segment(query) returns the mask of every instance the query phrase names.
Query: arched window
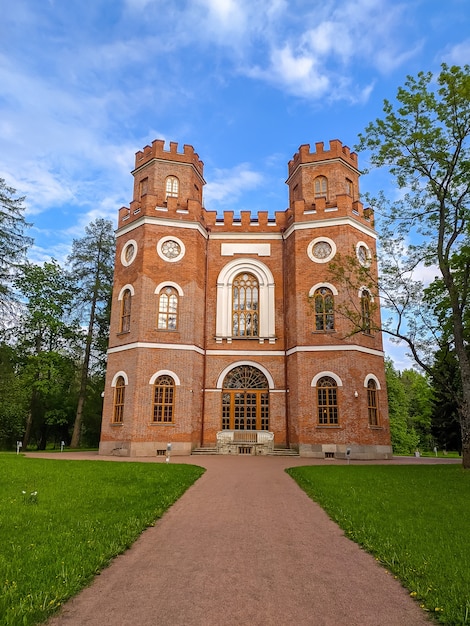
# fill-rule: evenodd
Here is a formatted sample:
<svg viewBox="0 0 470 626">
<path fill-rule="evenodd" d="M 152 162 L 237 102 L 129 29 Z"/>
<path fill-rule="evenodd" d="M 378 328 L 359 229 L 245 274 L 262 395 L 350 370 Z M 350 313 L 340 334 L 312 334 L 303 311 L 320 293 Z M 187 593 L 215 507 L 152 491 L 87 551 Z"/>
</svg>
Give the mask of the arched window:
<svg viewBox="0 0 470 626">
<path fill-rule="evenodd" d="M 318 420 L 318 424 L 323 425 L 338 425 L 337 385 L 336 381 L 332 378 L 328 376 L 324 376 L 317 381 Z"/>
<path fill-rule="evenodd" d="M 315 331 L 330 331 L 334 330 L 334 297 L 331 289 L 324 287 L 320 287 L 314 291 Z"/>
<path fill-rule="evenodd" d="M 119 376 L 116 381 L 114 393 L 113 418 L 113 423 L 123 423 L 123 413 L 125 397 L 125 381 L 123 376 Z"/>
<path fill-rule="evenodd" d="M 320 176 L 314 179 L 314 197 L 317 198 L 323 197 L 327 198 L 328 192 L 328 183 L 327 178 L 323 176 Z"/>
<path fill-rule="evenodd" d="M 161 375 L 155 380 L 154 387 L 153 412 L 153 422 L 160 423 L 173 423 L 175 390 L 175 381 L 170 375 Z"/>
<path fill-rule="evenodd" d="M 361 317 L 362 331 L 367 334 L 371 334 L 371 296 L 369 291 L 365 289 L 361 292 Z"/>
<path fill-rule="evenodd" d="M 275 343 L 275 292 L 274 277 L 270 269 L 259 260 L 250 258 L 238 258 L 231 261 L 224 266 L 217 277 L 216 333 L 216 341 L 221 342 L 223 338 L 230 340 L 234 335 L 234 296 L 233 291 L 235 287 L 234 283 L 236 279 L 246 273 L 253 276 L 258 285 L 257 302 L 257 336 L 260 341 L 267 339 L 271 343 Z M 237 309 L 237 322 L 240 311 Z"/>
<path fill-rule="evenodd" d="M 226 376 L 223 382 L 222 407 L 222 429 L 249 430 L 269 430 L 269 397 L 268 380 L 262 371 L 252 365 L 239 365 L 231 370 Z"/>
<path fill-rule="evenodd" d="M 378 405 L 377 384 L 374 379 L 369 379 L 367 385 L 368 410 L 368 414 L 369 424 L 372 426 L 378 426 Z"/>
<path fill-rule="evenodd" d="M 175 330 L 178 324 L 178 292 L 174 287 L 166 286 L 162 290 L 159 296 L 158 303 L 158 316 L 157 325 L 158 329 Z"/>
<path fill-rule="evenodd" d="M 132 294 L 130 289 L 125 289 L 122 295 L 121 307 L 120 330 L 121 333 L 130 332 L 131 301 Z"/>
<path fill-rule="evenodd" d="M 252 273 L 241 273 L 234 278 L 232 290 L 232 335 L 235 337 L 259 337 L 259 284 L 257 279 Z"/>
<path fill-rule="evenodd" d="M 174 176 L 168 176 L 166 180 L 166 197 L 178 197 L 179 191 L 179 179 Z"/>
</svg>

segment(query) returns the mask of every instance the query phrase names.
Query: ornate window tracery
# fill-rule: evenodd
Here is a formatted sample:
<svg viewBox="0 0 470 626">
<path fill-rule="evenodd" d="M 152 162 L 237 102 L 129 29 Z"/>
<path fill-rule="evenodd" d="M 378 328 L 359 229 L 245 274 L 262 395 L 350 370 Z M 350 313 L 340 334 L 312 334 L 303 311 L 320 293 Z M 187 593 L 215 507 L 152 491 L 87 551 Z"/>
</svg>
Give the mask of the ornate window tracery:
<svg viewBox="0 0 470 626">
<path fill-rule="evenodd" d="M 328 194 L 328 182 L 327 178 L 323 176 L 320 176 L 314 179 L 314 197 L 317 198 L 323 197 L 327 198 Z"/>
<path fill-rule="evenodd" d="M 236 367 L 228 373 L 223 382 L 222 407 L 222 429 L 249 430 L 269 430 L 269 399 L 268 382 L 265 375 L 256 367 L 248 365 L 241 365 Z"/>
<path fill-rule="evenodd" d="M 369 424 L 372 426 L 377 426 L 379 422 L 378 419 L 378 403 L 377 384 L 374 379 L 368 379 L 367 388 L 368 410 L 368 414 Z"/>
<path fill-rule="evenodd" d="M 156 379 L 154 384 L 153 411 L 153 422 L 160 423 L 173 423 L 175 390 L 175 381 L 170 375 L 161 375 Z"/>
<path fill-rule="evenodd" d="M 131 303 L 132 294 L 130 289 L 126 289 L 122 295 L 121 308 L 120 331 L 122 333 L 130 332 Z"/>
<path fill-rule="evenodd" d="M 123 376 L 119 376 L 116 381 L 114 392 L 113 415 L 113 423 L 123 423 L 123 413 L 125 397 L 125 381 Z"/>
<path fill-rule="evenodd" d="M 324 376 L 317 381 L 317 385 L 318 421 L 318 425 L 338 425 L 339 421 L 338 417 L 337 384 L 335 380 L 328 376 Z"/>
<path fill-rule="evenodd" d="M 177 177 L 173 176 L 168 176 L 166 180 L 166 197 L 178 197 L 179 191 L 179 181 Z"/>
<path fill-rule="evenodd" d="M 315 290 L 314 295 L 315 328 L 316 331 L 330 331 L 334 330 L 334 297 L 331 289 L 325 287 L 321 287 Z"/>
<path fill-rule="evenodd" d="M 233 282 L 232 293 L 232 335 L 235 337 L 259 337 L 259 284 L 257 279 L 253 274 L 244 272 L 236 276 Z"/>
<path fill-rule="evenodd" d="M 362 329 L 365 334 L 371 334 L 371 296 L 369 291 L 363 288 L 361 295 L 361 317 Z"/>
<path fill-rule="evenodd" d="M 174 287 L 166 286 L 160 293 L 158 301 L 158 312 L 157 329 L 176 330 L 178 325 L 178 295 L 177 291 Z"/>
</svg>

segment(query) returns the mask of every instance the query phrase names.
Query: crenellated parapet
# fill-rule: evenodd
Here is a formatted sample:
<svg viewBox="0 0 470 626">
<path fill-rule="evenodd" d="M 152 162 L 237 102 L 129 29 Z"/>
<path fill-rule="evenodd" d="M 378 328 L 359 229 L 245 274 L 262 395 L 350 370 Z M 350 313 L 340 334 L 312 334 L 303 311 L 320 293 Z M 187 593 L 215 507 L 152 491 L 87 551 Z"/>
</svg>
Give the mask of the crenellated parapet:
<svg viewBox="0 0 470 626">
<path fill-rule="evenodd" d="M 289 209 L 285 211 L 279 211 L 275 212 L 274 216 L 270 216 L 268 211 L 261 211 L 252 214 L 251 211 L 240 211 L 240 215 L 235 215 L 234 211 L 224 211 L 222 216 L 218 215 L 216 211 L 208 211 L 203 208 L 202 221 L 205 227 L 212 232 L 230 232 L 239 233 L 244 232 L 257 233 L 272 233 L 284 231 L 287 226 L 292 213 Z"/>
<path fill-rule="evenodd" d="M 135 169 L 137 169 L 154 159 L 161 159 L 167 161 L 172 161 L 178 163 L 194 165 L 202 178 L 204 165 L 197 154 L 192 146 L 187 144 L 183 144 L 183 152 L 178 152 L 178 142 L 169 142 L 169 150 L 165 150 L 165 140 L 153 140 L 151 145 L 145 146 L 143 150 L 137 152 L 135 158 Z"/>
<path fill-rule="evenodd" d="M 299 150 L 288 163 L 289 178 L 292 175 L 299 165 L 318 163 L 334 159 L 341 159 L 349 166 L 357 170 L 358 166 L 358 158 L 356 152 L 351 152 L 348 146 L 343 145 L 341 141 L 334 139 L 329 142 L 330 150 L 324 150 L 324 142 L 319 142 L 315 143 L 315 152 L 310 152 L 310 144 L 304 144 L 299 147 Z"/>
</svg>

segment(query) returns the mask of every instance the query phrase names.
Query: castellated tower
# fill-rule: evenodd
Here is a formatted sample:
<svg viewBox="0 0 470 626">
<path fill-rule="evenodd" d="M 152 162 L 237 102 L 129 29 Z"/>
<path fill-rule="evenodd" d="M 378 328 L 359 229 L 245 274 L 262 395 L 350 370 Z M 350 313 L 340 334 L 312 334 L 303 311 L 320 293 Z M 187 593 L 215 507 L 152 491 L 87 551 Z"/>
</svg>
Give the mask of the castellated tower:
<svg viewBox="0 0 470 626">
<path fill-rule="evenodd" d="M 350 456 L 358 459 L 389 458 L 391 453 L 382 342 L 378 327 L 381 314 L 365 286 L 352 296 L 365 318 L 363 331 L 352 335 L 346 319 L 336 312 L 352 297 L 330 277 L 329 262 L 351 254 L 376 273 L 376 237 L 371 216 L 359 202 L 359 174 L 357 156 L 335 139 L 326 151 L 320 142 L 311 153 L 309 145 L 302 145 L 288 165 L 289 208 L 282 211 L 263 211 L 254 216 L 242 210 L 236 219 L 231 211 L 220 216 L 202 206 L 203 164 L 192 147 L 184 144 L 182 153 L 176 144 L 156 141 L 136 154 L 133 201 L 119 212 L 114 288 L 100 453 L 136 456 L 164 455 L 170 442 L 173 455 L 211 449 L 221 454 L 271 454 L 275 449 L 317 458 Z"/>
</svg>

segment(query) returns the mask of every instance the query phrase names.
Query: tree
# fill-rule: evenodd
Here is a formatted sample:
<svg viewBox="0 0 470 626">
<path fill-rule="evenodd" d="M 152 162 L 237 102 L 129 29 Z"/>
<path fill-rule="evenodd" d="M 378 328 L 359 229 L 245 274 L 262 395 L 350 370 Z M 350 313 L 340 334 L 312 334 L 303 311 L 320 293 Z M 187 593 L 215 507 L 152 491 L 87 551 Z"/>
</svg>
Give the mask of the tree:
<svg viewBox="0 0 470 626">
<path fill-rule="evenodd" d="M 0 344 L 0 448 L 13 449 L 17 441 L 22 439 L 24 431 L 24 426 L 28 410 L 28 399 L 24 384 L 18 367 L 19 355 L 12 347 L 6 344 Z"/>
<path fill-rule="evenodd" d="M 419 444 L 419 435 L 410 424 L 409 415 L 409 404 L 404 386 L 399 373 L 395 369 L 391 360 L 387 358 L 385 364 L 389 410 L 390 427 L 392 446 L 394 453 L 399 454 L 409 454 L 415 451 Z"/>
<path fill-rule="evenodd" d="M 24 197 L 15 197 L 16 190 L 7 186 L 4 179 L 0 177 L 0 318 L 3 322 L 14 298 L 12 288 L 12 283 L 17 269 L 25 261 L 27 249 L 33 244 L 33 239 L 25 235 L 25 231 L 30 225 L 24 219 Z"/>
<path fill-rule="evenodd" d="M 457 399 L 461 430 L 463 468 L 470 468 L 470 360 L 466 345 L 467 341 L 465 320 L 468 315 L 470 280 L 470 264 L 464 260 L 469 258 L 470 240 L 470 67 L 448 67 L 445 63 L 435 81 L 431 73 L 420 73 L 415 77 L 408 77 L 404 88 L 399 88 L 395 105 L 388 101 L 384 103 L 384 117 L 369 124 L 360 138 L 359 150 L 370 150 L 372 166 L 388 167 L 398 186 L 406 192 L 402 199 L 393 203 L 387 202 L 382 194 L 376 199 L 369 199 L 373 208 L 384 216 L 384 250 L 387 260 L 382 271 L 381 291 L 386 304 L 395 309 L 397 323 L 393 330 L 389 327 L 384 329 L 406 342 L 418 364 L 430 373 L 429 346 L 439 344 L 440 329 L 426 304 L 421 284 L 412 280 L 413 271 L 421 264 L 436 266 L 450 310 L 450 340 L 458 360 L 461 394 Z M 401 250 L 396 245 L 397 238 L 414 243 Z"/>
<path fill-rule="evenodd" d="M 436 352 L 432 375 L 433 387 L 432 418 L 432 434 L 438 446 L 445 450 L 454 450 L 461 451 L 461 434 L 458 411 L 457 400 L 461 395 L 459 368 L 455 353 L 445 346 Z M 447 384 L 442 384 L 445 379 Z"/>
<path fill-rule="evenodd" d="M 79 323 L 73 314 L 73 305 L 75 290 L 71 277 L 64 271 L 56 261 L 52 260 L 40 266 L 29 263 L 24 265 L 15 280 L 14 286 L 23 299 L 20 318 L 16 328 L 12 329 L 12 335 L 17 351 L 22 354 L 23 382 L 30 391 L 29 408 L 23 439 L 23 448 L 27 447 L 35 424 L 39 442 L 45 446 L 45 438 L 47 434 L 46 421 L 51 419 L 51 411 L 55 411 L 65 405 L 75 382 L 75 366 L 78 350 Z"/>
<path fill-rule="evenodd" d="M 68 259 L 76 284 L 79 288 L 77 302 L 80 309 L 84 311 L 87 318 L 87 333 L 85 337 L 85 342 L 83 360 L 81 368 L 80 388 L 71 443 L 71 447 L 75 448 L 79 446 L 82 426 L 84 405 L 86 397 L 89 373 L 93 347 L 100 349 L 104 343 L 99 341 L 109 328 L 109 315 L 113 276 L 115 245 L 112 222 L 99 218 L 85 228 L 86 236 L 73 242 L 72 252 Z"/>
<path fill-rule="evenodd" d="M 434 442 L 432 434 L 433 390 L 429 382 L 428 377 L 413 369 L 406 369 L 401 374 L 401 382 L 404 388 L 407 400 L 408 416 L 408 421 L 419 437 L 419 446 L 426 450 L 431 450 L 434 446 Z"/>
</svg>

